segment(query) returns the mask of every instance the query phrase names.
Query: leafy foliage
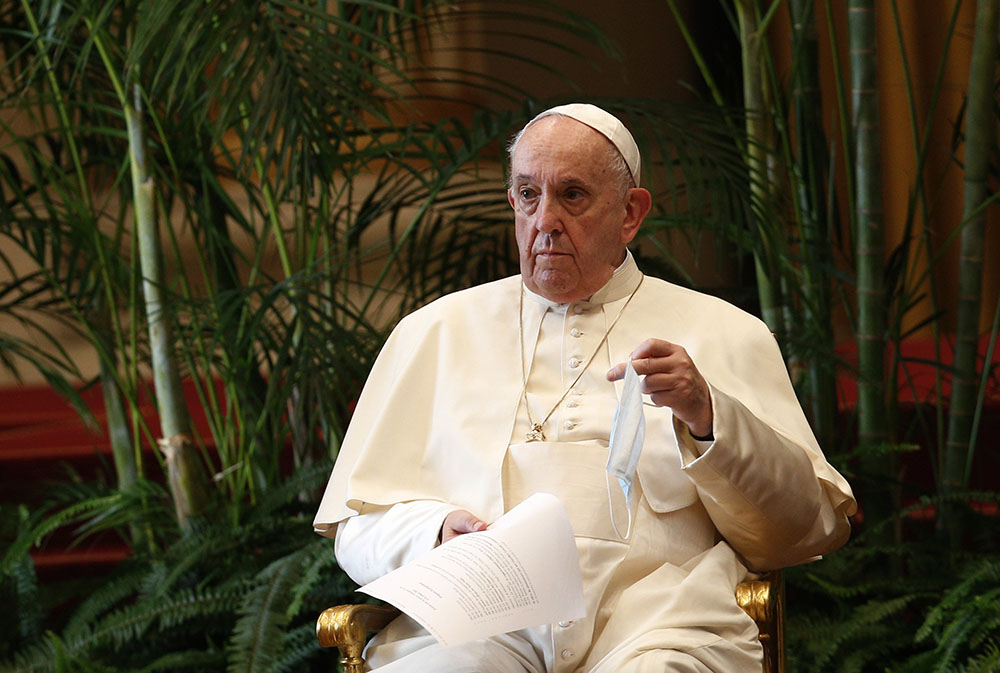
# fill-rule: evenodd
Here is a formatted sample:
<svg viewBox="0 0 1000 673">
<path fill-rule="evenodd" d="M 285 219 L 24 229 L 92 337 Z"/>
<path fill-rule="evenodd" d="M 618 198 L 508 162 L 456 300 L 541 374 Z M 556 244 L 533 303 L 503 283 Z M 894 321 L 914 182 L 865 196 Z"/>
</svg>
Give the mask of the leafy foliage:
<svg viewBox="0 0 1000 673">
<path fill-rule="evenodd" d="M 40 640 L 41 615 L 27 607 L 37 593 L 30 556 L 22 552 L 3 575 L 0 590 L 18 602 L 21 626 L 5 633 L 4 671 L 113 670 L 155 671 L 183 665 L 237 671 L 308 670 L 329 667 L 329 653 L 321 652 L 313 634 L 316 615 L 330 605 L 350 601 L 353 586 L 338 569 L 330 541 L 313 536 L 309 524 L 313 505 L 299 501 L 299 488 L 313 489 L 321 486 L 331 466 L 329 462 L 311 472 L 309 480 L 300 474 L 266 502 L 244 508 L 244 518 L 236 522 L 201 521 L 185 534 L 175 525 L 157 532 L 162 546 L 152 553 L 138 553 L 123 563 L 95 590 L 79 597 L 57 635 L 53 630 Z M 21 529 L 17 540 L 35 540 L 45 520 L 33 530 Z M 134 518 L 142 518 L 141 509 L 135 508 Z"/>
<path fill-rule="evenodd" d="M 1000 583 L 997 560 L 1000 555 L 1000 524 L 994 516 L 967 511 L 968 523 L 981 533 L 976 550 L 949 555 L 942 554 L 931 524 L 910 518 L 911 513 L 966 498 L 987 503 L 1000 503 L 996 493 L 977 493 L 927 498 L 883 524 L 903 526 L 905 541 L 886 545 L 874 543 L 876 525 L 821 562 L 785 570 L 790 607 L 786 641 L 790 670 L 816 670 L 844 672 L 885 671 L 900 673 L 996 670 L 997 635 L 1000 631 Z"/>
</svg>

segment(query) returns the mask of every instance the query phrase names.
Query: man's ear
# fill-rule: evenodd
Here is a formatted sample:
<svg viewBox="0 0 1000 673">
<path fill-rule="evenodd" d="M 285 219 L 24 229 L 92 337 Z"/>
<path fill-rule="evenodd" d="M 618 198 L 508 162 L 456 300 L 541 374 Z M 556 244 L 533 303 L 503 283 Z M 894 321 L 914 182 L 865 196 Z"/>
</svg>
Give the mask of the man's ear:
<svg viewBox="0 0 1000 673">
<path fill-rule="evenodd" d="M 625 207 L 625 216 L 622 229 L 622 242 L 628 244 L 635 237 L 643 220 L 651 209 L 652 199 L 650 192 L 643 188 L 630 188 L 626 194 Z"/>
<path fill-rule="evenodd" d="M 507 191 L 507 199 L 512 209 L 516 210 L 515 206 L 515 202 L 513 192 L 514 189 L 512 185 Z"/>
</svg>

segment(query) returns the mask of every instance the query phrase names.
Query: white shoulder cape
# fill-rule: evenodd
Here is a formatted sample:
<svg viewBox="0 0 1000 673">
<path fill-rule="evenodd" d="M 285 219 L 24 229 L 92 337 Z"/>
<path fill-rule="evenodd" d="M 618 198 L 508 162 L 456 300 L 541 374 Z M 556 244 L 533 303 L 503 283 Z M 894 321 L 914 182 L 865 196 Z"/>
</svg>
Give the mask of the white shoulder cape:
<svg viewBox="0 0 1000 673">
<path fill-rule="evenodd" d="M 465 509 L 490 522 L 502 514 L 501 468 L 511 435 L 521 387 L 517 311 L 521 277 L 512 277 L 445 296 L 403 319 L 388 339 L 365 385 L 313 525 L 318 532 L 331 534 L 333 525 L 359 511 L 362 503 L 385 505 L 414 500 L 437 500 Z M 805 452 L 825 490 L 835 495 L 835 508 L 851 498 L 849 485 L 824 459 L 794 393 L 775 340 L 761 320 L 721 300 L 648 276 L 608 339 L 612 363 L 623 361 L 644 340 L 653 336 L 684 346 L 713 389 L 726 395 Z M 669 408 L 646 409 L 646 440 L 638 470 L 645 494 L 654 510 L 667 513 L 693 503 L 699 494 L 683 470 Z M 605 314 L 616 315 L 618 306 L 612 305 Z"/>
</svg>

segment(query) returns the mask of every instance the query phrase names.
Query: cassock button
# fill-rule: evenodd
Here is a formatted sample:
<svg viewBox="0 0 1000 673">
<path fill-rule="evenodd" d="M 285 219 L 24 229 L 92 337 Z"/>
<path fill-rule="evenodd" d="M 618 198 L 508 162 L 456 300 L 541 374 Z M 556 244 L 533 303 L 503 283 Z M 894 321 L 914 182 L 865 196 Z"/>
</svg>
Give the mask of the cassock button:
<svg viewBox="0 0 1000 673">
<path fill-rule="evenodd" d="M 581 337 L 583 333 L 580 329 L 576 328 L 572 328 L 570 332 L 570 335 L 575 338 L 577 338 Z"/>
<path fill-rule="evenodd" d="M 579 402 L 578 401 L 574 399 L 570 399 L 567 403 L 567 407 L 571 408 L 575 408 L 579 406 Z"/>
<path fill-rule="evenodd" d="M 580 366 L 581 362 L 581 360 L 575 357 L 573 357 L 568 360 L 568 364 L 570 368 L 574 368 L 574 369 Z"/>
<path fill-rule="evenodd" d="M 586 307 L 578 304 L 579 305 L 574 306 L 574 313 L 579 314 L 586 312 Z"/>
<path fill-rule="evenodd" d="M 571 621 L 560 621 L 557 625 L 562 628 L 567 628 L 573 625 L 575 621 L 569 620 Z"/>
<path fill-rule="evenodd" d="M 566 420 L 563 425 L 564 429 L 568 430 L 572 430 L 575 426 L 574 422 Z"/>
<path fill-rule="evenodd" d="M 566 660 L 571 659 L 573 656 L 573 651 L 568 649 L 563 649 L 561 652 L 561 657 Z"/>
</svg>

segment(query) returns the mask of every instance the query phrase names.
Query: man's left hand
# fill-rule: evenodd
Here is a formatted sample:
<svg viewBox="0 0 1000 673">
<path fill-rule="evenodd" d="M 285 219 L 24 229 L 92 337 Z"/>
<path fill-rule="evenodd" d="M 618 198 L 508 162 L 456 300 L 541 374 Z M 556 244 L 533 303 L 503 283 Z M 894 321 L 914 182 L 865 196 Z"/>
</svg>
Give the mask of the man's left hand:
<svg viewBox="0 0 1000 673">
<path fill-rule="evenodd" d="M 648 394 L 655 405 L 670 407 L 675 417 L 686 424 L 693 435 L 704 437 L 713 434 L 713 415 L 710 392 L 706 382 L 683 347 L 658 339 L 647 339 L 628 356 L 636 372 L 644 377 L 641 383 L 641 392 Z M 626 363 L 618 363 L 607 372 L 608 380 L 613 381 L 624 378 Z"/>
</svg>

